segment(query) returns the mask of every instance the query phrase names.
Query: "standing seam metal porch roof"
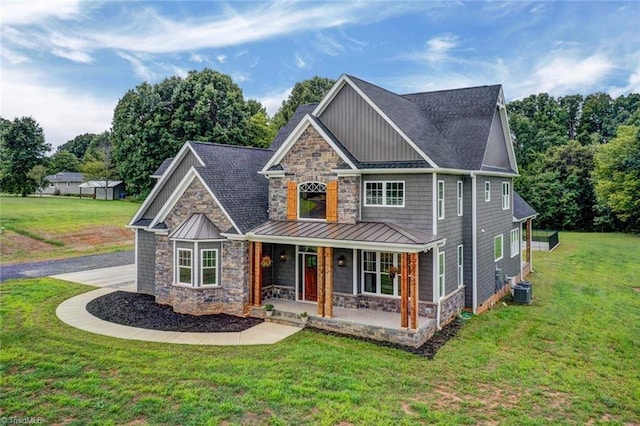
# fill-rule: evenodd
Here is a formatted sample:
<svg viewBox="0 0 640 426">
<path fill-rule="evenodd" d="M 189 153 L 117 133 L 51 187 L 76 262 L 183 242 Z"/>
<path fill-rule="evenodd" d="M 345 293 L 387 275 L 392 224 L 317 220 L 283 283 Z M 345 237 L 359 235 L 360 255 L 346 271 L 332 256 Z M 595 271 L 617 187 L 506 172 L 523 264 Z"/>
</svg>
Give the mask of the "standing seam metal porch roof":
<svg viewBox="0 0 640 426">
<path fill-rule="evenodd" d="M 429 233 L 396 225 L 391 223 L 369 222 L 360 222 L 352 224 L 329 222 L 285 221 L 269 220 L 248 233 L 249 237 L 281 237 L 295 239 L 303 239 L 334 240 L 338 242 L 380 244 L 382 249 L 386 245 L 416 246 L 417 249 L 443 241 L 445 239 Z"/>
</svg>

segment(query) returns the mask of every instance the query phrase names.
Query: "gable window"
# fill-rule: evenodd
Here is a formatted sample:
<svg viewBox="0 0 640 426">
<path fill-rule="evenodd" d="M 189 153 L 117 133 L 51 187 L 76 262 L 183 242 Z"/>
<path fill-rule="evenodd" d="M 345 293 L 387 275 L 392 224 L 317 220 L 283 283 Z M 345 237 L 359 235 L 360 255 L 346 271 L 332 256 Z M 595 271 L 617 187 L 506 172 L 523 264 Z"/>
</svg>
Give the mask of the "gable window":
<svg viewBox="0 0 640 426">
<path fill-rule="evenodd" d="M 438 281 L 439 297 L 441 298 L 445 296 L 445 252 L 443 251 L 438 253 L 438 272 L 437 270 L 438 277 Z"/>
<path fill-rule="evenodd" d="M 520 235 L 519 237 L 520 232 L 519 228 L 516 228 L 510 231 L 510 251 L 511 257 L 513 257 L 519 254 L 520 248 Z"/>
<path fill-rule="evenodd" d="M 443 219 L 445 218 L 445 214 L 444 193 L 445 192 L 444 181 L 440 180 L 437 183 L 437 211 L 438 219 Z"/>
<path fill-rule="evenodd" d="M 363 293 L 369 293 L 379 295 L 400 296 L 401 292 L 399 283 L 400 271 L 402 270 L 401 259 L 401 254 L 388 252 L 378 252 L 364 251 L 362 259 L 363 265 Z"/>
<path fill-rule="evenodd" d="M 192 285 L 192 250 L 179 248 L 177 251 L 177 279 L 178 283 Z"/>
<path fill-rule="evenodd" d="M 463 213 L 463 181 L 458 181 L 457 184 L 457 215 L 462 217 Z"/>
<path fill-rule="evenodd" d="M 491 199 L 491 185 L 490 181 L 485 181 L 485 202 L 489 202 Z"/>
<path fill-rule="evenodd" d="M 498 261 L 502 259 L 503 257 L 503 235 L 501 234 L 499 235 L 494 237 L 494 261 Z"/>
<path fill-rule="evenodd" d="M 457 273 L 458 287 L 459 287 L 463 286 L 464 282 L 464 264 L 463 249 L 463 245 L 459 245 L 457 248 Z"/>
<path fill-rule="evenodd" d="M 319 182 L 307 182 L 299 185 L 299 200 L 298 204 L 299 208 L 298 217 L 302 219 L 317 219 L 322 220 L 326 219 L 326 184 Z"/>
<path fill-rule="evenodd" d="M 201 252 L 201 285 L 218 285 L 218 250 L 214 249 L 202 249 Z"/>
<path fill-rule="evenodd" d="M 511 207 L 510 198 L 510 186 L 509 182 L 502 182 L 502 209 L 505 210 L 509 209 Z"/>
<path fill-rule="evenodd" d="M 365 206 L 385 206 L 404 207 L 404 181 L 370 181 L 365 183 Z"/>
</svg>

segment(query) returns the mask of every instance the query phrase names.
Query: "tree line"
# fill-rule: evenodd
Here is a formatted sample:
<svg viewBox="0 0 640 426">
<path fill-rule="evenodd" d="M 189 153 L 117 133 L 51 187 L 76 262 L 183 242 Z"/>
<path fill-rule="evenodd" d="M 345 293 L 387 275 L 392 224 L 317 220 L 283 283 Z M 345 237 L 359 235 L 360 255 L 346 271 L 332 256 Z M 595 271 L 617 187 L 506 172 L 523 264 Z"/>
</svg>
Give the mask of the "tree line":
<svg viewBox="0 0 640 426">
<path fill-rule="evenodd" d="M 149 177 L 166 158 L 173 157 L 187 140 L 267 148 L 281 127 L 285 125 L 300 104 L 319 101 L 336 82 L 332 79 L 317 77 L 297 83 L 276 114 L 270 118 L 263 105 L 252 99 L 245 100 L 241 89 L 230 77 L 210 69 L 190 72 L 185 78 L 170 77 L 157 84 L 144 83 L 126 92 L 116 105 L 110 130 L 100 134 L 80 135 L 60 146 L 51 157 L 45 157 L 50 149 L 37 122 L 29 117 L 13 120 L 0 119 L 1 146 L 0 183 L 2 191 L 23 194 L 31 193 L 45 175 L 63 171 L 82 171 L 99 180 L 122 179 L 130 195 L 145 197 L 154 185 Z M 614 98 L 605 93 L 556 97 L 542 93 L 508 103 L 509 119 L 520 175 L 515 181 L 515 189 L 540 213 L 535 227 L 566 230 L 605 230 L 640 231 L 640 93 Z"/>
</svg>

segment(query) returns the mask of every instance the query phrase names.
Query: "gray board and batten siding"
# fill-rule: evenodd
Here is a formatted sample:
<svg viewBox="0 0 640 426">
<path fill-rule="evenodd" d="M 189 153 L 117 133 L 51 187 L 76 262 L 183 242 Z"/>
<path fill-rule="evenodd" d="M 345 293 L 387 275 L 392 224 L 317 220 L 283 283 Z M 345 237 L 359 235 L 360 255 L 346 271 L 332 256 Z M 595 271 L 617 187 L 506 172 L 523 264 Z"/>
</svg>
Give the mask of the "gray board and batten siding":
<svg viewBox="0 0 640 426">
<path fill-rule="evenodd" d="M 331 103 L 322 113 L 319 118 L 357 160 L 361 162 L 396 161 L 407 161 L 423 159 L 378 112 L 365 101 L 352 87 L 347 84 L 340 90 Z"/>
<path fill-rule="evenodd" d="M 137 287 L 137 292 L 151 295 L 155 295 L 155 267 L 156 251 L 155 240 L 156 238 L 155 233 L 146 231 L 141 229 L 136 229 L 137 239 L 136 255 L 137 273 L 136 279 Z"/>
<path fill-rule="evenodd" d="M 141 217 L 144 219 L 153 219 L 159 212 L 170 197 L 180 182 L 191 168 L 192 167 L 201 165 L 199 161 L 192 152 L 187 151 L 184 157 L 167 180 L 155 198 L 147 208 Z M 156 185 L 160 184 L 159 181 Z"/>
</svg>

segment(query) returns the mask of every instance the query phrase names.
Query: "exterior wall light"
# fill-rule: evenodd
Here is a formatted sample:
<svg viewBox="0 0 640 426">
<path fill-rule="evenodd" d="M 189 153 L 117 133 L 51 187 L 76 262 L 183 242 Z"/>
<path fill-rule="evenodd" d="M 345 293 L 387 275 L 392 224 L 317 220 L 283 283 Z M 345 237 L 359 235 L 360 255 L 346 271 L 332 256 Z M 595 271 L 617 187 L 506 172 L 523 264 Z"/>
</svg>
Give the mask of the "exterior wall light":
<svg viewBox="0 0 640 426">
<path fill-rule="evenodd" d="M 343 267 L 346 266 L 346 258 L 344 255 L 340 255 L 337 260 L 337 264 L 339 267 Z"/>
<path fill-rule="evenodd" d="M 279 255 L 279 258 L 280 262 L 286 262 L 287 258 L 287 255 L 285 250 L 282 250 Z"/>
</svg>

